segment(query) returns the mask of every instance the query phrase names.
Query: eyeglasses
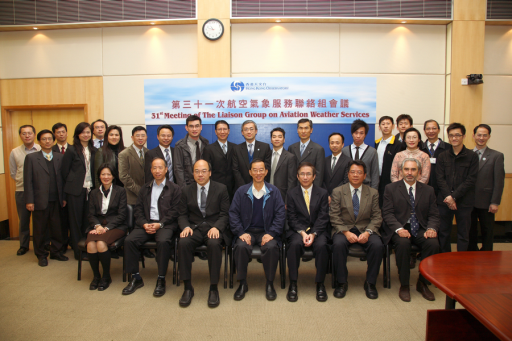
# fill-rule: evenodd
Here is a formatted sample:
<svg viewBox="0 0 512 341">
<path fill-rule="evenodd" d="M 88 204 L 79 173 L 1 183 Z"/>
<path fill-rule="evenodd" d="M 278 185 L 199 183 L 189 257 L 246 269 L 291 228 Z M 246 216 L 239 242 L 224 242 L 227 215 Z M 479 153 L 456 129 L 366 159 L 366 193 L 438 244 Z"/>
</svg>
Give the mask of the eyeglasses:
<svg viewBox="0 0 512 341">
<path fill-rule="evenodd" d="M 251 128 L 244 128 L 243 131 L 246 132 L 255 131 L 255 128 L 253 127 L 249 127 Z"/>
<path fill-rule="evenodd" d="M 357 175 L 361 175 L 365 172 L 361 171 L 358 171 L 352 170 L 348 173 L 350 173 L 354 175 L 359 174 Z"/>
<path fill-rule="evenodd" d="M 196 170 L 198 169 L 194 170 L 194 173 L 199 175 L 200 174 L 205 174 L 210 171 L 205 169 L 201 170 Z"/>
<path fill-rule="evenodd" d="M 41 138 L 40 141 L 43 142 L 53 142 L 53 138 L 47 137 L 49 138 Z"/>
<path fill-rule="evenodd" d="M 299 176 L 304 177 L 306 176 L 309 177 L 313 176 L 313 174 L 308 172 L 309 173 L 305 173 L 301 172 L 300 174 L 299 172 Z"/>
<path fill-rule="evenodd" d="M 465 135 L 457 134 L 450 134 L 447 136 L 451 139 L 458 139 L 464 136 Z"/>
<path fill-rule="evenodd" d="M 258 174 L 259 173 L 264 173 L 265 171 L 265 169 L 251 169 L 251 172 L 254 173 Z"/>
</svg>

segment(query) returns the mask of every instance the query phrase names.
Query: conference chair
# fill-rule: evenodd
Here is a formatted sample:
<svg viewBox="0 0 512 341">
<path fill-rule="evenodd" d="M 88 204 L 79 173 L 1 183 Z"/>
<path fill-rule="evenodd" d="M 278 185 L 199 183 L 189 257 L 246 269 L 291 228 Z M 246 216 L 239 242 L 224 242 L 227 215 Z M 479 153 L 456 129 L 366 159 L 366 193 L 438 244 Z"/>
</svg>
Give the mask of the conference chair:
<svg viewBox="0 0 512 341">
<path fill-rule="evenodd" d="M 176 277 L 177 269 L 176 265 L 177 253 L 177 247 L 178 243 L 179 235 L 175 237 L 173 237 L 174 246 L 174 250 L 171 254 L 171 258 L 170 258 L 173 262 L 173 284 L 176 284 Z M 148 241 L 141 246 L 140 249 L 157 249 L 157 245 L 156 241 Z M 140 258 L 142 265 L 143 268 L 145 268 L 145 258 L 143 254 L 143 252 L 141 252 L 141 258 Z M 128 274 L 128 280 L 131 281 L 131 274 Z M 122 267 L 125 269 L 125 266 Z"/>
<path fill-rule="evenodd" d="M 383 270 L 385 273 L 386 269 L 388 274 L 384 273 L 384 281 L 385 281 L 384 286 L 386 288 L 391 289 L 391 283 L 390 276 L 391 278 L 390 256 L 394 248 L 391 242 L 389 242 L 385 247 L 385 255 L 383 261 Z M 411 254 L 413 254 L 421 252 L 421 250 L 417 245 L 411 244 Z"/>
</svg>

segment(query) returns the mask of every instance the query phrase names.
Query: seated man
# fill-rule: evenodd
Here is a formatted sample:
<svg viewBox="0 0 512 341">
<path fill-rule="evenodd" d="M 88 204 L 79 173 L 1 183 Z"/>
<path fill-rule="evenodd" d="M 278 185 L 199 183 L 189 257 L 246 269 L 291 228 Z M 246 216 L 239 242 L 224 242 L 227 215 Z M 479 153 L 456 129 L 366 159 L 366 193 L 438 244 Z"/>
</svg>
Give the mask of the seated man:
<svg viewBox="0 0 512 341">
<path fill-rule="evenodd" d="M 179 302 L 180 306 L 185 307 L 189 306 L 194 295 L 194 290 L 191 284 L 191 271 L 195 248 L 204 244 L 207 244 L 207 255 L 210 274 L 210 290 L 208 300 L 208 307 L 218 307 L 220 300 L 217 285 L 219 280 L 222 261 L 222 253 L 223 243 L 230 231 L 226 231 L 230 204 L 229 194 L 225 185 L 210 180 L 211 172 L 210 164 L 202 159 L 194 164 L 193 170 L 194 182 L 183 189 L 179 210 L 180 214 L 178 221 L 181 231 L 178 247 L 180 276 L 184 283 L 185 289 L 182 297 Z"/>
<path fill-rule="evenodd" d="M 395 248 L 396 258 L 401 286 L 399 292 L 399 298 L 406 302 L 411 302 L 409 286 L 411 247 L 412 243 L 421 248 L 422 259 L 438 253 L 440 248 L 437 235 L 440 223 L 440 218 L 437 206 L 435 193 L 433 187 L 416 181 L 421 173 L 421 162 L 414 158 L 405 158 L 401 164 L 401 169 L 403 176 L 403 181 L 398 181 L 386 186 L 384 194 L 383 216 L 385 223 L 383 227 L 382 235 L 386 245 L 390 239 Z M 420 274 L 416 287 L 417 291 L 421 293 L 424 298 L 430 301 L 435 300 L 434 294 L 428 289 L 429 282 Z"/>
<path fill-rule="evenodd" d="M 379 207 L 378 191 L 362 183 L 366 177 L 366 166 L 364 162 L 359 160 L 353 160 L 349 165 L 348 179 L 349 183 L 334 189 L 331 196 L 330 217 L 332 228 L 333 250 L 333 263 L 337 281 L 335 290 L 333 295 L 337 298 L 344 298 L 348 289 L 347 277 L 348 273 L 346 264 L 350 244 L 358 243 L 362 245 L 367 255 L 368 268 L 364 288 L 368 299 L 378 299 L 378 293 L 375 285 L 383 257 L 384 248 L 379 231 L 382 221 L 381 211 Z"/>
<path fill-rule="evenodd" d="M 139 273 L 140 247 L 147 241 L 155 240 L 157 244 L 156 260 L 158 265 L 158 279 L 153 295 L 157 297 L 165 295 L 166 286 L 165 278 L 171 253 L 172 239 L 177 231 L 178 225 L 177 221 L 179 214 L 178 210 L 181 197 L 181 191 L 178 185 L 166 179 L 167 167 L 164 159 L 156 157 L 151 163 L 151 172 L 154 179 L 142 186 L 139 192 L 134 212 L 136 227 L 124 241 L 126 272 L 133 275 L 132 281 L 123 289 L 122 294 L 127 295 L 134 293 L 137 289 L 143 287 L 144 283 Z"/>
<path fill-rule="evenodd" d="M 315 263 L 317 271 L 315 280 L 317 284 L 316 287 L 317 292 L 316 299 L 321 302 L 325 302 L 328 298 L 324 284 L 325 276 L 327 272 L 329 259 L 329 253 L 327 245 L 329 238 L 327 227 L 329 220 L 329 214 L 328 191 L 318 186 L 313 186 L 313 182 L 316 176 L 316 169 L 311 163 L 305 162 L 299 165 L 297 175 L 300 185 L 289 190 L 287 194 L 287 212 L 289 229 L 286 236 L 288 246 L 287 255 L 290 281 L 290 285 L 287 297 L 288 301 L 293 302 L 298 300 L 297 286 L 298 270 L 301 256 L 305 253 L 305 248 L 313 248 Z"/>
<path fill-rule="evenodd" d="M 266 299 L 275 300 L 277 296 L 273 286 L 273 282 L 279 259 L 281 236 L 284 226 L 286 213 L 284 203 L 280 192 L 278 188 L 263 181 L 269 170 L 262 159 L 255 159 L 251 162 L 249 172 L 253 180 L 250 184 L 243 185 L 236 191 L 229 212 L 230 228 L 235 238 L 234 243 L 234 259 L 236 264 L 237 278 L 240 284 L 234 295 L 234 299 L 238 301 L 243 299 L 248 289 L 246 280 L 248 264 L 254 244 L 261 245 L 261 258 L 266 278 Z"/>
</svg>

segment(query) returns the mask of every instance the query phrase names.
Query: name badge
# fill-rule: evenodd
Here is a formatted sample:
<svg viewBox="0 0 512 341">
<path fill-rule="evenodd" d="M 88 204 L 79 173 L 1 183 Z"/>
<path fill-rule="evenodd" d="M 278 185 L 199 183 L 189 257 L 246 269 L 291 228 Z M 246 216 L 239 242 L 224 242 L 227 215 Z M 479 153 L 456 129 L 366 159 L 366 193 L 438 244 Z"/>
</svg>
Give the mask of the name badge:
<svg viewBox="0 0 512 341">
<path fill-rule="evenodd" d="M 430 158 L 430 163 L 432 164 L 436 164 L 436 158 Z"/>
</svg>

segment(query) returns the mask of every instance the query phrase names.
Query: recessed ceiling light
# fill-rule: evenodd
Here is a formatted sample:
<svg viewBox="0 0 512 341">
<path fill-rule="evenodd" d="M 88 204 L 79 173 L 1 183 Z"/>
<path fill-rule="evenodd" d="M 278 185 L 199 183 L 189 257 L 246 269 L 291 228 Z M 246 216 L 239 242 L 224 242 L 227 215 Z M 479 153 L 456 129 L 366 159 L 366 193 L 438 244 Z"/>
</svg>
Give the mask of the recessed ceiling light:
<svg viewBox="0 0 512 341">
<path fill-rule="evenodd" d="M 277 23 L 281 22 L 281 20 L 276 20 Z"/>
<path fill-rule="evenodd" d="M 403 24 L 407 23 L 407 21 L 402 21 Z"/>
<path fill-rule="evenodd" d="M 39 28 L 35 27 L 32 29 L 36 30 Z"/>
<path fill-rule="evenodd" d="M 151 22 L 151 25 L 155 25 L 155 23 L 153 22 Z"/>
</svg>

